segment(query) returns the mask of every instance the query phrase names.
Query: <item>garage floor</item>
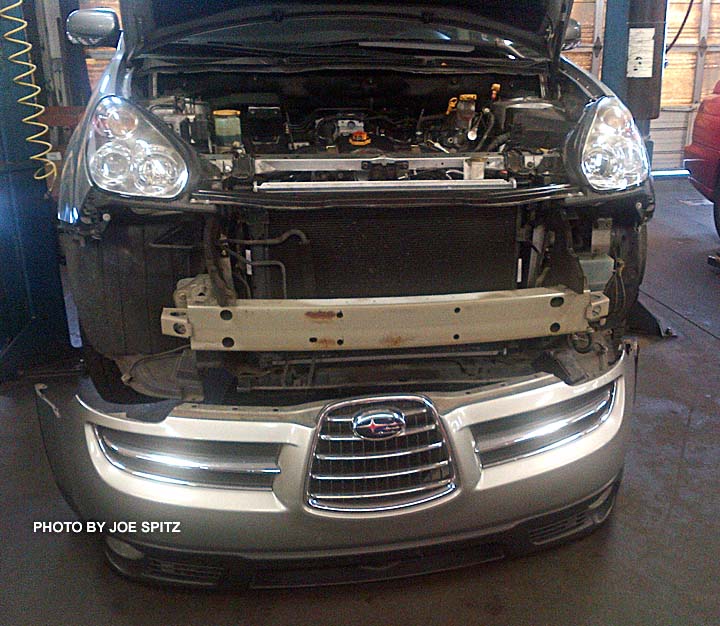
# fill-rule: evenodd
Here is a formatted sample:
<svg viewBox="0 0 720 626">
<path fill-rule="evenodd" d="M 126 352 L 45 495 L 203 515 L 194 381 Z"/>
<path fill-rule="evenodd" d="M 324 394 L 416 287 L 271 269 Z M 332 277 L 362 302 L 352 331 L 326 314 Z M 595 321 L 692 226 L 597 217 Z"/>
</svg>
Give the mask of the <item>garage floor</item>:
<svg viewBox="0 0 720 626">
<path fill-rule="evenodd" d="M 720 247 L 712 225 L 711 208 L 684 180 L 658 182 L 659 208 L 650 228 L 650 250 L 643 301 L 677 333 L 677 338 L 661 341 L 643 339 L 633 445 L 628 457 L 624 481 L 613 522 L 587 539 L 537 556 L 385 584 L 273 592 L 231 593 L 194 593 L 153 589 L 126 581 L 111 574 L 87 536 L 33 534 L 33 521 L 74 519 L 55 487 L 43 453 L 28 382 L 0 387 L 0 507 L 0 624 L 383 624 L 719 624 L 720 620 L 720 424 L 720 273 L 706 265 L 706 256 Z"/>
</svg>

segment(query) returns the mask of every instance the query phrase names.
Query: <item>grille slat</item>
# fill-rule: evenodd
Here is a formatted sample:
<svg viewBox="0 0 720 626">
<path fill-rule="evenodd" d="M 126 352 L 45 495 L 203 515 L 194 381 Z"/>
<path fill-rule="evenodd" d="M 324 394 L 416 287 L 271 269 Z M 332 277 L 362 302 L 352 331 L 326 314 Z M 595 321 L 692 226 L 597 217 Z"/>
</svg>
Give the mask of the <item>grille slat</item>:
<svg viewBox="0 0 720 626">
<path fill-rule="evenodd" d="M 327 421 L 331 423 L 351 423 L 353 419 L 352 417 L 328 417 Z M 410 410 L 404 414 L 406 418 L 414 416 L 423 414 L 425 409 L 416 409 L 414 410 Z"/>
<path fill-rule="evenodd" d="M 390 489 L 386 491 L 380 491 L 371 493 L 357 494 L 334 493 L 320 494 L 311 494 L 312 497 L 325 499 L 340 500 L 344 500 L 358 498 L 383 498 L 416 493 L 449 486 L 452 482 L 449 478 L 429 484 L 410 488 Z"/>
<path fill-rule="evenodd" d="M 147 558 L 146 563 L 147 573 L 152 577 L 179 582 L 190 582 L 198 584 L 203 584 L 211 586 L 218 583 L 224 572 L 222 567 L 172 561 L 164 560 L 153 558 Z"/>
<path fill-rule="evenodd" d="M 350 436 L 345 435 L 340 436 L 329 434 L 321 434 L 320 439 L 327 441 L 338 441 L 349 442 L 353 441 L 364 442 L 365 440 L 354 435 Z M 410 428 L 406 429 L 405 436 L 409 436 L 416 435 L 436 429 L 436 424 L 430 424 L 428 425 L 422 426 L 415 428 Z M 353 423 L 351 418 L 347 423 L 351 425 Z"/>
<path fill-rule="evenodd" d="M 442 424 L 432 404 L 422 396 L 388 396 L 340 402 L 325 409 L 321 415 L 307 483 L 307 495 L 309 506 L 329 510 L 353 512 L 388 510 L 420 503 L 449 494 L 455 489 L 455 472 Z M 380 411 L 389 409 L 401 413 L 405 421 L 405 430 L 401 434 L 385 439 L 366 439 L 355 434 L 353 430 L 354 416 L 374 409 Z"/>
<path fill-rule="evenodd" d="M 342 480 L 364 480 L 386 478 L 402 476 L 430 471 L 449 465 L 448 459 L 440 462 L 414 468 L 389 470 L 384 473 L 370 473 L 342 475 Z M 311 477 L 316 480 L 338 480 L 338 475 L 330 475 L 312 474 Z"/>
</svg>

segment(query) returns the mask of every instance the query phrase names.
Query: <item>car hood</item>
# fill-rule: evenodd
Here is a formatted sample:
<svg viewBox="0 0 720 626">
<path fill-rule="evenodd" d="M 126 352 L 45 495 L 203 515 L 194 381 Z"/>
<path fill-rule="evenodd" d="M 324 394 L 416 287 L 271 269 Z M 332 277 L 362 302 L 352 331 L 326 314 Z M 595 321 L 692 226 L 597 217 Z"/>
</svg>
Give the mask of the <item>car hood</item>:
<svg viewBox="0 0 720 626">
<path fill-rule="evenodd" d="M 290 2 L 262 2 L 243 0 L 216 0 L 199 4 L 196 0 L 120 0 L 125 30 L 126 43 L 131 50 L 141 50 L 177 36 L 198 30 L 227 26 L 247 20 L 282 19 L 286 16 L 314 15 L 320 13 L 346 13 L 356 15 L 364 12 L 405 17 L 410 20 L 421 20 L 426 23 L 451 24 L 463 23 L 472 28 L 522 43 L 527 48 L 531 49 L 536 56 L 556 61 L 560 54 L 566 26 L 572 6 L 573 0 L 472 0 L 441 5 L 428 1 L 411 0 L 401 3 L 355 0 L 349 3 L 327 3 L 298 0 Z"/>
</svg>

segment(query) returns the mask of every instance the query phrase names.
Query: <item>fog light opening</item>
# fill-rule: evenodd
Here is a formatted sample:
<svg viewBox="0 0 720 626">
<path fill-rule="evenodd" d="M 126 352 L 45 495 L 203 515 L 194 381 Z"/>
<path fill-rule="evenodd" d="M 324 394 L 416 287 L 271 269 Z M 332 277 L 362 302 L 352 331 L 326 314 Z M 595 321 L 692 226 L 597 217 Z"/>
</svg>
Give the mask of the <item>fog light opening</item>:
<svg viewBox="0 0 720 626">
<path fill-rule="evenodd" d="M 600 524 L 606 520 L 612 511 L 614 504 L 614 495 L 615 487 L 610 485 L 593 503 L 591 503 L 588 508 L 588 512 L 590 513 L 595 524 Z"/>
<path fill-rule="evenodd" d="M 143 559 L 146 555 L 129 544 L 116 538 L 108 535 L 105 539 L 106 544 L 109 549 L 119 556 L 126 559 L 135 561 Z"/>
</svg>

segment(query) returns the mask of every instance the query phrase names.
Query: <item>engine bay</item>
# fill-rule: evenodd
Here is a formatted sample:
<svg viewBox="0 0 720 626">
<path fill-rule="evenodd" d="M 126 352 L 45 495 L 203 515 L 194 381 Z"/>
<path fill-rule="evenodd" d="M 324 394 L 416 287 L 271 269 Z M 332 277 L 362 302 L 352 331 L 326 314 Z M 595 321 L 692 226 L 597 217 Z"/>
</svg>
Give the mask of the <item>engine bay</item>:
<svg viewBox="0 0 720 626">
<path fill-rule="evenodd" d="M 541 77 L 414 77 L 365 73 L 355 76 L 331 73 L 303 77 L 293 76 L 235 77 L 222 92 L 208 76 L 191 82 L 167 75 L 156 88 L 157 95 L 145 101 L 145 107 L 196 150 L 208 165 L 212 188 L 232 189 L 250 187 L 256 192 L 385 191 L 398 188 L 431 189 L 505 189 L 566 181 L 562 155 L 565 139 L 573 124 L 563 105 L 547 98 Z"/>
<path fill-rule="evenodd" d="M 385 389 L 464 389 L 511 374 L 550 371 L 571 382 L 607 365 L 637 291 L 642 272 L 639 204 L 651 201 L 639 196 L 582 203 L 570 149 L 589 99 L 582 86 L 568 79 L 551 90 L 538 68 L 514 76 L 486 68 L 478 73 L 317 69 L 285 72 L 140 72 L 133 77 L 127 105 L 150 112 L 160 163 L 173 147 L 185 158 L 192 176 L 188 197 L 166 194 L 167 204 L 132 194 L 146 182 L 135 176 L 131 194 L 94 194 L 83 209 L 86 222 L 66 234 L 63 245 L 86 336 L 98 354 L 113 360 L 125 384 L 145 396 L 275 404 L 370 392 L 374 383 Z M 95 173 L 113 174 L 115 163 L 106 159 L 128 147 L 122 138 L 95 146 Z M 108 318 L 106 293 L 118 293 L 138 306 L 117 308 Z M 568 346 L 590 364 L 557 361 Z M 146 280 L 128 282 L 126 266 L 143 269 Z M 124 116 L 113 117 L 95 116 L 123 128 Z"/>
</svg>

